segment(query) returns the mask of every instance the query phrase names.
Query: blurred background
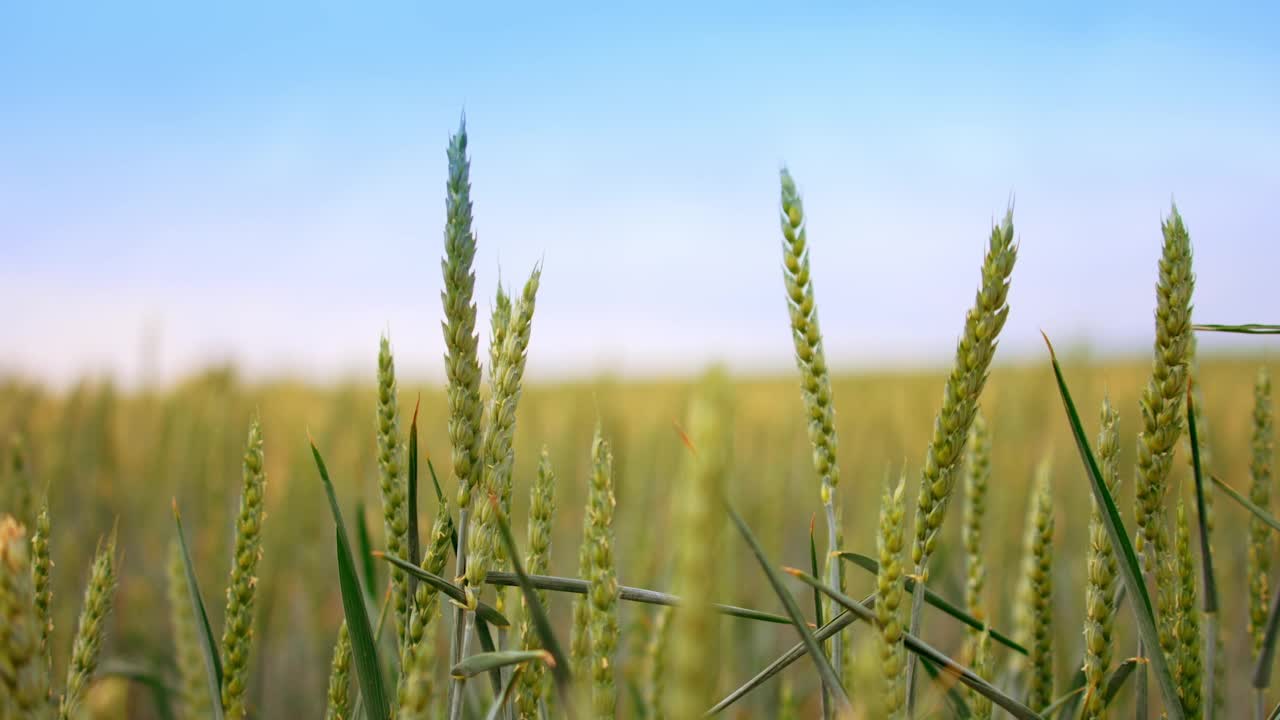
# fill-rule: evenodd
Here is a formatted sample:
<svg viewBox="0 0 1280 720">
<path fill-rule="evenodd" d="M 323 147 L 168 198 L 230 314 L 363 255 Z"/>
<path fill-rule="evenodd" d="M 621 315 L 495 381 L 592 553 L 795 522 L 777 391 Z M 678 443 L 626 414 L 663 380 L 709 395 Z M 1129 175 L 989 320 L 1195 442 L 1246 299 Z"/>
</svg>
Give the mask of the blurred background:
<svg viewBox="0 0 1280 720">
<path fill-rule="evenodd" d="M 349 509 L 362 500 L 377 535 L 373 384 L 379 335 L 392 338 L 406 411 L 421 396 L 423 449 L 446 457 L 440 295 L 446 140 L 465 112 L 471 150 L 481 357 L 495 287 L 519 285 L 536 262 L 544 266 L 516 438 L 516 519 L 522 527 L 527 483 L 539 447 L 549 445 L 562 481 L 553 571 L 573 574 L 591 430 L 599 418 L 618 458 L 621 582 L 663 588 L 671 554 L 660 531 L 685 452 L 672 428 L 700 371 L 719 363 L 736 378 L 733 493 L 781 561 L 807 563 L 807 521 L 818 508 L 783 298 L 777 172 L 789 166 L 805 197 L 817 298 L 835 384 L 849 545 L 868 552 L 881 480 L 905 467 L 914 487 L 991 225 L 1012 204 L 1020 251 L 996 367 L 982 405 L 994 432 L 993 520 L 1009 537 L 990 543 L 996 618 L 1016 568 L 1027 482 L 1041 457 L 1053 458 L 1059 512 L 1057 638 L 1078 656 L 1088 495 L 1048 371 L 1040 329 L 1058 343 L 1091 434 L 1104 392 L 1121 410 L 1127 484 L 1137 429 L 1137 397 L 1149 370 L 1161 221 L 1175 200 L 1195 244 L 1197 322 L 1274 322 L 1280 177 L 1280 55 L 1273 32 L 1280 10 L 1260 3 L 1197 7 L 1082 3 L 1056 10 L 986 4 L 888 9 L 729 3 L 559 6 L 302 3 L 124 4 L 0 4 L 0 434 L 22 436 L 28 462 L 21 477 L 52 498 L 58 642 L 67 645 L 94 541 L 120 518 L 124 574 L 107 655 L 161 665 L 169 655 L 164 582 L 172 496 L 184 506 L 217 627 L 246 427 L 255 411 L 264 421 L 269 491 L 253 693 L 257 717 L 320 713 L 331 645 L 341 616 L 324 508 L 304 437 L 308 428 L 323 447 Z M 1208 335 L 1200 343 L 1206 425 L 1217 473 L 1246 486 L 1254 372 L 1277 365 L 1271 340 Z M 783 632 L 753 632 L 726 661 L 720 682 L 729 690 L 792 640 Z M 1244 515 L 1223 503 L 1222 574 L 1240 579 L 1245 554 Z M 724 585 L 725 602 L 771 603 L 741 547 L 724 553 L 749 581 Z M 108 686 L 102 711 L 147 718 L 146 694 Z M 960 596 L 959 554 L 939 558 L 939 588 Z M 1229 661 L 1247 667 L 1244 623 L 1227 624 Z M 626 632 L 643 633 L 649 614 L 627 607 Z M 777 683 L 743 712 L 767 715 Z M 811 677 L 795 672 L 796 692 L 813 702 Z M 1243 613 L 1243 592 L 1226 592 L 1227 612 Z M 939 646 L 959 638 L 939 622 Z"/>
</svg>

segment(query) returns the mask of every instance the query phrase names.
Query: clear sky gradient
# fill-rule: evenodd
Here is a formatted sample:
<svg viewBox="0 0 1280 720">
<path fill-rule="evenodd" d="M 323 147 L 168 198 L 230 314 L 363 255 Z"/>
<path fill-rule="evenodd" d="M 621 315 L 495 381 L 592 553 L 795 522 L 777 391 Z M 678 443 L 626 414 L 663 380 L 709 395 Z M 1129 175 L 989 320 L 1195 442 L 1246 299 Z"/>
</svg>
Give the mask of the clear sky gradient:
<svg viewBox="0 0 1280 720">
<path fill-rule="evenodd" d="M 747 372 L 790 367 L 776 212 L 778 169 L 789 165 L 806 198 L 821 320 L 836 367 L 944 364 L 975 290 L 985 237 L 1012 197 L 1021 245 L 1002 357 L 1040 354 L 1038 330 L 1115 353 L 1149 348 L 1161 219 L 1175 198 L 1192 233 L 1197 265 L 1197 320 L 1239 322 L 1280 320 L 1280 51 L 1278 6 L 1076 3 L 1061 11 L 969 3 L 888 11 L 780 3 L 590 3 L 548 11 L 523 4 L 307 3 L 0 3 L 0 367 L 60 385 L 88 372 L 134 381 L 152 364 L 166 380 L 212 362 L 234 361 L 255 377 L 297 372 L 319 379 L 373 371 L 379 333 L 390 331 L 403 374 L 441 376 L 440 286 L 446 139 L 465 107 L 471 139 L 481 329 L 497 281 L 518 285 L 538 260 L 546 262 L 528 370 L 535 380 L 612 370 L 636 374 L 687 372 L 719 359 Z"/>
</svg>

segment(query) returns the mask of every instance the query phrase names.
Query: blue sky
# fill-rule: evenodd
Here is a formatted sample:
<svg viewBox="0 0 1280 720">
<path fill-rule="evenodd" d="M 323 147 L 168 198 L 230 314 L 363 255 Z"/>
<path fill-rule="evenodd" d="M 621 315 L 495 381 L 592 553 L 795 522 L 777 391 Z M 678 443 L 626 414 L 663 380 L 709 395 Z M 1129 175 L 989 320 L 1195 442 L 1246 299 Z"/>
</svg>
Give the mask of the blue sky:
<svg viewBox="0 0 1280 720">
<path fill-rule="evenodd" d="M 687 372 L 718 359 L 749 371 L 790 367 L 777 228 L 777 171 L 788 164 L 805 194 L 821 316 L 834 365 L 945 364 L 976 286 L 985 235 L 1012 197 L 1021 249 L 1002 355 L 1039 357 L 1039 331 L 1113 352 L 1143 352 L 1150 343 L 1160 219 L 1175 197 L 1194 238 L 1198 320 L 1275 321 L 1280 312 L 1273 280 L 1280 255 L 1280 49 L 1274 41 L 1280 10 L 1261 4 L 1195 8 L 1082 2 L 1064 10 L 975 4 L 887 10 L 732 3 L 561 6 L 557 11 L 510 5 L 428 7 L 428 3 L 0 3 L 0 302 L 8 310 L 0 332 L 0 367 L 61 384 L 88 371 L 136 380 L 148 346 L 164 379 L 217 360 L 234 360 L 254 375 L 371 373 L 379 332 L 390 332 L 404 373 L 440 376 L 439 286 L 446 139 L 465 107 L 472 146 L 480 315 L 499 280 L 516 285 L 540 259 L 546 267 L 529 363 L 532 378 L 550 378 L 609 369 L 638 374 Z"/>
</svg>

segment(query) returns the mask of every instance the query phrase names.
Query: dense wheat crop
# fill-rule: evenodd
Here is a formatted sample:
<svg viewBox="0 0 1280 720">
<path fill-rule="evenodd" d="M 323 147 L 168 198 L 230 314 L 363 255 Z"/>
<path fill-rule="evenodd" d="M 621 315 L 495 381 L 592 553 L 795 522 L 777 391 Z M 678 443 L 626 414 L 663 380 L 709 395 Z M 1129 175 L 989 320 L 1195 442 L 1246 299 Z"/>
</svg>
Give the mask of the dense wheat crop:
<svg viewBox="0 0 1280 720">
<path fill-rule="evenodd" d="M 34 705 L 75 717 L 205 717 L 223 707 L 235 717 L 363 717 L 375 706 L 401 717 L 484 717 L 497 696 L 499 716 L 537 717 L 541 706 L 586 717 L 693 717 L 738 688 L 824 622 L 845 626 L 837 642 L 817 629 L 825 656 L 794 663 L 727 706 L 729 717 L 818 716 L 848 707 L 853 717 L 990 716 L 990 699 L 919 655 L 916 637 L 992 683 L 1003 700 L 1090 717 L 1131 716 L 1142 686 L 1152 718 L 1165 708 L 1157 663 L 1134 663 L 1142 598 L 1116 596 L 1126 569 L 1077 448 L 1049 359 L 1015 365 L 992 360 L 1016 245 L 1008 217 L 974 248 L 973 283 L 982 288 L 973 309 L 939 308 L 962 332 L 955 368 L 839 373 L 822 354 L 808 244 L 796 185 L 783 176 L 785 288 L 793 322 L 760 341 L 795 345 L 799 369 L 777 376 L 540 384 L 523 378 L 524 358 L 539 351 L 534 304 L 541 267 L 520 293 L 499 293 L 490 353 L 475 338 L 474 242 L 465 133 L 451 141 L 443 303 L 451 386 L 414 380 L 443 372 L 393 364 L 394 343 L 371 334 L 367 377 L 338 385 L 245 381 L 231 368 L 211 370 L 164 390 L 127 391 L 93 380 L 59 392 L 15 379 L 0 381 L 0 431 L 14 437 L 0 472 L 3 596 L 0 600 L 0 720 Z M 1210 474 L 1264 507 L 1270 498 L 1273 434 L 1268 380 L 1280 365 L 1260 354 L 1188 358 L 1189 249 L 1176 210 L 1165 229 L 1156 357 L 1099 359 L 1061 347 L 1062 366 L 1089 443 L 1147 575 L 1160 639 L 1141 650 L 1164 653 L 1184 716 L 1224 718 L 1270 709 L 1280 695 L 1251 690 L 1266 623 L 1273 528 L 1210 481 Z M 1205 609 L 1199 513 L 1185 421 L 1188 374 L 1193 374 L 1218 607 Z M 848 623 L 847 606 L 780 572 L 776 593 L 760 562 L 854 597 L 884 601 L 861 622 Z M 346 528 L 335 560 L 334 519 L 316 471 L 321 452 Z M 192 572 L 186 572 L 170 505 L 177 499 Z M 761 559 L 731 522 L 726 499 L 758 541 Z M 544 606 L 562 650 L 550 646 L 536 612 Z M 1162 228 L 1152 227 L 1151 268 L 1155 287 Z M 415 563 L 430 573 L 391 572 L 395 558 Z M 665 610 L 670 591 L 682 594 L 688 607 Z M 209 631 L 190 599 L 198 584 Z M 457 563 L 454 542 L 466 547 L 471 564 Z M 377 662 L 363 644 L 373 633 Z"/>
</svg>

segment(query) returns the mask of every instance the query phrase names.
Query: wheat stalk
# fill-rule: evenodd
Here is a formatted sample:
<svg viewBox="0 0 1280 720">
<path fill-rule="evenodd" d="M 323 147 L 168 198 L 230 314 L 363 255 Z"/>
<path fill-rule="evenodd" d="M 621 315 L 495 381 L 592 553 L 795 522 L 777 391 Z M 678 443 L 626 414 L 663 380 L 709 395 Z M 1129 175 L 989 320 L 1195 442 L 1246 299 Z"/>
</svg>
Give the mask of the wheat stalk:
<svg viewBox="0 0 1280 720">
<path fill-rule="evenodd" d="M 445 317 L 442 327 L 447 352 L 445 357 L 452 471 L 458 485 L 457 576 L 464 577 L 466 570 L 466 544 L 473 491 L 480 479 L 482 406 L 479 392 L 480 374 L 475 328 L 476 308 L 473 300 L 475 279 L 472 269 L 476 247 L 473 231 L 466 129 L 464 117 L 457 133 L 450 137 L 448 145 L 448 176 L 446 191 L 445 257 L 441 263 L 444 286 L 441 296 Z M 459 607 L 454 612 L 454 632 L 451 638 L 451 663 L 456 663 L 466 654 L 468 635 L 463 621 L 464 609 Z M 449 718 L 460 717 L 462 680 L 456 678 L 449 688 Z"/>
<path fill-rule="evenodd" d="M 115 558 L 117 537 L 114 529 L 104 544 L 100 543 L 92 567 L 90 577 L 85 589 L 83 603 L 72 648 L 64 693 L 59 708 L 59 715 L 62 720 L 70 720 L 83 699 L 85 691 L 97 667 L 105 630 L 106 617 L 110 612 L 116 583 Z"/>
<path fill-rule="evenodd" d="M 972 308 L 967 312 L 963 334 L 957 346 L 955 361 L 945 385 L 942 405 L 936 418 L 922 473 L 915 518 L 915 531 L 911 559 L 918 577 L 912 600 L 909 633 L 919 635 L 925 583 L 928 579 L 928 562 L 935 549 L 978 403 L 996 347 L 996 341 L 1009 313 L 1007 302 L 1010 277 L 1017 255 L 1011 209 L 1001 223 L 992 229 L 982 268 L 982 281 Z M 915 663 L 914 656 L 907 664 L 908 718 L 913 716 L 913 682 Z"/>
<path fill-rule="evenodd" d="M 1175 537 L 1175 552 L 1169 561 L 1175 565 L 1176 589 L 1175 615 L 1173 623 L 1177 647 L 1171 656 L 1174 660 L 1173 670 L 1187 718 L 1194 720 L 1202 717 L 1203 664 L 1201 660 L 1202 640 L 1199 624 L 1199 609 L 1196 603 L 1196 572 L 1192 553 L 1188 520 L 1184 504 L 1180 500 L 1176 508 Z"/>
<path fill-rule="evenodd" d="M 222 688 L 222 704 L 228 720 L 238 720 L 246 715 L 245 700 L 248 678 L 248 666 L 253 646 L 254 603 L 257 585 L 257 567 L 262 554 L 261 530 L 264 517 L 264 497 L 266 481 L 263 463 L 263 440 L 260 422 L 256 417 L 250 424 L 243 462 L 242 496 L 236 526 L 236 535 L 227 593 L 222 650 L 223 681 Z"/>
<path fill-rule="evenodd" d="M 680 719 L 700 717 L 710 705 L 716 685 L 716 671 L 719 661 L 716 618 L 710 602 L 718 586 L 720 564 L 709 549 L 714 546 L 719 515 L 714 509 L 724 485 L 731 457 L 726 392 L 723 381 L 717 374 L 704 381 L 689 405 L 686 427 L 691 448 L 678 484 L 673 490 L 670 507 L 674 545 L 673 585 L 683 602 L 673 617 L 669 655 L 668 690 L 665 696 L 668 717 Z"/>
<path fill-rule="evenodd" d="M 49 512 L 49 504 L 47 494 L 43 500 L 35 522 L 35 531 L 31 539 L 32 575 L 34 594 L 34 602 L 41 632 L 40 643 L 45 665 L 48 673 L 52 676 L 52 650 L 51 635 L 53 631 L 51 570 L 53 566 L 49 542 L 51 530 Z"/>
<path fill-rule="evenodd" d="M 525 569 L 528 574 L 546 574 L 549 568 L 552 529 L 555 506 L 555 491 L 556 477 L 551 465 L 548 449 L 544 446 L 541 453 L 537 475 L 531 491 Z M 526 667 L 519 679 L 515 705 L 520 720 L 537 720 L 540 703 L 546 700 L 545 670 L 542 664 L 532 663 Z M 522 601 L 523 612 L 519 630 L 521 649 L 533 650 L 541 647 L 527 601 Z M 547 592 L 540 590 L 535 593 L 544 608 L 547 604 Z"/>
<path fill-rule="evenodd" d="M 350 675 L 352 659 L 352 648 L 347 624 L 344 620 L 339 629 L 332 656 L 330 673 L 327 690 L 326 720 L 351 720 Z"/>
<path fill-rule="evenodd" d="M 818 316 L 812 279 L 803 204 L 795 182 L 786 168 L 781 170 L 781 226 L 783 237 L 783 270 L 792 337 L 797 363 L 801 376 L 802 398 L 805 408 L 814 469 L 820 480 L 820 496 L 827 522 L 827 549 L 829 554 L 839 550 L 843 541 L 839 509 L 836 497 L 839 478 L 833 397 Z M 828 559 L 827 573 L 831 585 L 843 591 L 845 587 L 840 563 Z M 835 635 L 832 652 L 838 675 L 844 663 L 843 637 Z M 828 600 L 829 611 L 834 615 L 836 604 Z"/>
<path fill-rule="evenodd" d="M 49 690 L 49 673 L 40 649 L 41 630 L 36 609 L 29 547 L 24 528 L 10 515 L 0 516 L 0 716 L 7 718 L 47 718 Z"/>
<path fill-rule="evenodd" d="M 906 686 L 904 673 L 906 660 L 902 622 L 902 605 L 904 593 L 904 523 L 905 513 L 904 500 L 905 474 L 894 488 L 886 487 L 881 500 L 878 538 L 879 566 L 877 577 L 875 612 L 880 639 L 880 664 L 884 685 L 883 697 L 885 717 L 894 720 L 904 716 L 906 701 Z"/>
<path fill-rule="evenodd" d="M 384 335 L 380 340 L 380 345 L 377 363 L 377 397 L 375 421 L 380 494 L 382 503 L 386 551 L 398 557 L 404 557 L 408 542 L 407 478 L 404 473 L 404 449 L 399 428 L 399 413 L 394 359 L 388 338 Z M 404 571 L 393 566 L 390 571 L 394 609 L 394 622 L 399 649 L 406 646 L 406 630 L 409 619 L 409 583 Z"/>
<path fill-rule="evenodd" d="M 979 635 L 974 647 L 973 671 L 984 680 L 991 682 L 994 678 L 994 660 L 991 645 L 990 633 L 989 629 Z M 990 699 L 975 692 L 970 702 L 971 716 L 973 720 L 992 720 L 993 703 Z"/>
<path fill-rule="evenodd" d="M 1084 627 L 1085 660 L 1083 669 L 1086 681 L 1082 720 L 1103 720 L 1105 715 L 1104 681 L 1112 662 L 1114 618 L 1116 614 L 1115 597 L 1115 583 L 1118 576 L 1118 566 L 1096 499 L 1091 498 L 1091 511 L 1089 529 L 1090 544 L 1087 571 L 1088 580 L 1085 603 L 1086 615 Z M 1104 399 L 1098 441 L 1098 456 L 1104 480 L 1113 493 L 1119 481 L 1119 414 L 1111 405 L 1108 399 Z"/>
<path fill-rule="evenodd" d="M 1251 483 L 1249 493 L 1251 501 L 1260 508 L 1269 509 L 1272 480 L 1271 473 L 1273 446 L 1271 387 L 1270 379 L 1265 369 L 1259 369 L 1254 388 L 1254 405 L 1252 413 L 1252 453 L 1250 464 Z M 1252 641 L 1252 654 L 1255 659 L 1263 645 L 1270 593 L 1269 580 L 1272 541 L 1270 528 L 1258 518 L 1250 516 L 1247 573 L 1249 580 L 1249 631 Z"/>
<path fill-rule="evenodd" d="M 587 597 L 590 603 L 589 630 L 591 650 L 592 706 L 596 717 L 602 720 L 615 718 L 616 698 L 614 660 L 619 634 L 617 605 L 618 601 L 618 588 L 613 552 L 614 539 L 613 520 L 616 503 L 613 486 L 613 457 L 609 444 L 597 430 L 592 449 L 592 492 L 593 504 L 590 518 L 594 545 L 589 549 L 591 575 Z"/>
<path fill-rule="evenodd" d="M 1037 711 L 1047 708 L 1053 699 L 1052 610 L 1052 542 L 1054 527 L 1050 466 L 1047 459 L 1038 466 L 1029 505 L 1024 542 L 1022 571 L 1018 595 L 1019 640 L 1030 649 L 1026 664 L 1030 675 L 1026 705 Z"/>
<path fill-rule="evenodd" d="M 178 678 L 177 694 L 181 717 L 191 720 L 210 717 L 211 713 L 211 700 L 203 653 L 197 633 L 197 621 L 194 617 L 181 547 L 177 541 L 172 541 L 169 548 L 167 567 L 167 591 L 170 615 L 170 631 L 173 636 L 175 654 L 174 661 Z"/>
<path fill-rule="evenodd" d="M 670 626 L 672 613 L 670 607 L 661 607 L 655 615 L 653 625 L 646 650 L 644 700 L 647 716 L 651 720 L 664 720 L 668 717 L 666 711 L 666 677 L 669 649 Z"/>
<path fill-rule="evenodd" d="M 986 569 L 982 554 L 982 531 L 985 518 L 987 487 L 991 472 L 990 441 L 985 421 L 980 412 L 975 415 L 966 449 L 964 522 L 962 528 L 962 540 L 965 551 L 965 563 L 967 580 L 965 593 L 966 607 L 970 615 L 980 620 L 986 615 L 982 598 L 986 576 Z M 970 628 L 970 640 L 975 640 L 981 633 Z"/>
</svg>

